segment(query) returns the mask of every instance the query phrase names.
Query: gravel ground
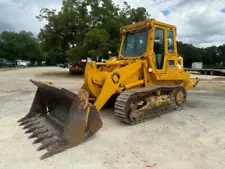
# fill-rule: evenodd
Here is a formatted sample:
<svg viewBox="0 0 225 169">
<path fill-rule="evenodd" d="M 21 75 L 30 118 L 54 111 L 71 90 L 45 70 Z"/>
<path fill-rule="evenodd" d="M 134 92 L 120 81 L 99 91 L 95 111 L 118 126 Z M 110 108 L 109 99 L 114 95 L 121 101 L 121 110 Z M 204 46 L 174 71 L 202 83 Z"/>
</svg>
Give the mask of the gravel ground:
<svg viewBox="0 0 225 169">
<path fill-rule="evenodd" d="M 29 83 L 30 78 L 41 80 L 51 80 L 57 85 L 76 92 L 78 91 L 83 82 L 83 76 L 70 76 L 67 69 L 52 67 L 44 67 L 40 68 L 32 68 L 4 71 L 0 72 L 0 153 L 0 169 L 38 169 L 43 168 L 48 169 L 73 168 L 88 168 L 99 169 L 108 168 L 112 169 L 131 168 L 137 169 L 148 168 L 153 164 L 152 168 L 163 169 L 224 169 L 225 163 L 225 97 L 225 87 L 224 78 L 216 77 L 216 81 L 209 77 L 194 75 L 204 79 L 195 90 L 189 92 L 187 101 L 183 110 L 163 115 L 150 121 L 134 126 L 128 126 L 120 123 L 114 115 L 112 109 L 104 109 L 100 112 L 103 122 L 103 126 L 101 130 L 89 140 L 78 146 L 70 149 L 45 160 L 39 160 L 39 158 L 44 152 L 37 152 L 36 149 L 39 145 L 32 145 L 32 140 L 27 140 L 28 137 L 16 122 L 20 118 L 24 116 L 29 111 L 36 88 L 30 81 Z"/>
</svg>

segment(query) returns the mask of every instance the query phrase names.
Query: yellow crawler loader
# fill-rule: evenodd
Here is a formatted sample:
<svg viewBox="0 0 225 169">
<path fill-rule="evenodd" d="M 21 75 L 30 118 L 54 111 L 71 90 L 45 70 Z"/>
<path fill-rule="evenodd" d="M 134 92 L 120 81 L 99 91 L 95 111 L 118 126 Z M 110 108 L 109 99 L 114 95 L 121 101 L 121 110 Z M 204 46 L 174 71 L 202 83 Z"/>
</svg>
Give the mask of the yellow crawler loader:
<svg viewBox="0 0 225 169">
<path fill-rule="evenodd" d="M 31 80 L 38 88 L 29 113 L 24 117 L 18 121 L 26 129 L 26 133 L 30 133 L 29 138 L 36 138 L 33 143 L 42 143 L 38 150 L 44 149 L 48 151 L 40 159 L 44 159 L 81 143 L 94 134 L 102 127 L 102 122 L 99 112 L 103 107 L 107 103 L 111 101 L 114 106 L 114 111 L 119 120 L 129 125 L 134 125 L 148 120 L 161 115 L 181 108 L 186 98 L 186 92 L 197 85 L 199 79 L 190 79 L 190 73 L 184 71 L 182 57 L 178 55 L 177 51 L 176 34 L 176 27 L 172 25 L 161 22 L 152 19 L 121 27 L 120 28 L 122 39 L 118 56 L 109 60 L 102 62 L 98 62 L 92 61 L 86 64 L 84 76 L 84 83 L 79 92 L 76 94 L 64 88 L 59 88 L 55 86 L 50 82 L 43 82 Z"/>
</svg>

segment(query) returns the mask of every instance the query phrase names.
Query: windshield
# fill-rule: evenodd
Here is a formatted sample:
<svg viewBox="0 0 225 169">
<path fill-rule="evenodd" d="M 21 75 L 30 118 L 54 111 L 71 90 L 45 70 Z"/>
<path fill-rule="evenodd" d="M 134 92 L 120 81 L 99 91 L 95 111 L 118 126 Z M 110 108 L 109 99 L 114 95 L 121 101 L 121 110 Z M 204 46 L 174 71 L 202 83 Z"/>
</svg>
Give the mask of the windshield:
<svg viewBox="0 0 225 169">
<path fill-rule="evenodd" d="M 127 32 L 125 38 L 122 51 L 122 55 L 125 57 L 136 57 L 142 55 L 146 50 L 148 35 L 148 28 L 141 28 L 143 29 L 139 29 L 133 32 Z"/>
</svg>

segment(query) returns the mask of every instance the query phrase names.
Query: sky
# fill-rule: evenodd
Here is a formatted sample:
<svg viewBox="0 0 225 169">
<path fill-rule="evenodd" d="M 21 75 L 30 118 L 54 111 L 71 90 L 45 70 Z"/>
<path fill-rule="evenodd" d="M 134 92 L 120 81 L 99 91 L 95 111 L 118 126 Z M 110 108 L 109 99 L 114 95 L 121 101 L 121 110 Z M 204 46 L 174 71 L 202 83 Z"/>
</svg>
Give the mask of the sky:
<svg viewBox="0 0 225 169">
<path fill-rule="evenodd" d="M 213 45 L 219 45 L 225 43 L 225 0 L 125 0 L 133 7 L 137 7 L 142 6 L 146 8 L 151 17 L 163 22 L 166 22 L 177 26 L 177 39 L 186 43 L 191 43 L 199 47 L 205 47 Z M 44 24 L 37 21 L 35 17 L 39 14 L 39 11 L 43 8 L 48 8 L 53 9 L 60 10 L 61 6 L 62 0 L 0 0 L 0 31 L 6 30 L 11 31 L 18 31 L 23 30 L 30 31 L 37 35 L 41 28 Z M 117 4 L 122 4 L 123 0 L 112 0 Z"/>
</svg>

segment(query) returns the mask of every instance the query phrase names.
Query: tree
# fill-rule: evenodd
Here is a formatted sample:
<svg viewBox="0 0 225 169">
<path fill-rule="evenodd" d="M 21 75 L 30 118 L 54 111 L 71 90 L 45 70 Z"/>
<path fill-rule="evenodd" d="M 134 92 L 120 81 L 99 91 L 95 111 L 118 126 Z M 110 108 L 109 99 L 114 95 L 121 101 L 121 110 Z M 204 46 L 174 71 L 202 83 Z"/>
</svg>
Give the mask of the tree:
<svg viewBox="0 0 225 169">
<path fill-rule="evenodd" d="M 61 10 L 57 15 L 54 10 L 42 10 L 40 15 L 37 17 L 43 20 L 47 20 L 48 22 L 40 32 L 38 37 L 41 43 L 41 49 L 47 56 L 49 63 L 51 60 L 51 64 L 55 64 L 58 62 L 65 62 L 67 59 L 67 51 L 72 47 L 79 45 L 83 39 L 84 35 L 86 31 L 86 26 L 88 17 L 86 16 L 87 14 L 86 4 L 84 1 L 74 0 L 66 0 L 68 1 L 63 1 L 63 5 Z"/>
<path fill-rule="evenodd" d="M 87 51 L 88 49 L 88 53 L 92 58 L 92 59 L 96 60 L 97 57 L 103 57 L 103 55 L 107 55 L 108 54 L 109 46 L 108 42 L 109 38 L 109 34 L 104 30 L 95 28 L 85 34 L 84 44 L 85 44 Z"/>
<path fill-rule="evenodd" d="M 224 67 L 225 65 L 225 44 L 221 45 L 217 48 L 218 55 L 218 58 L 219 62 L 222 62 Z"/>
<path fill-rule="evenodd" d="M 197 48 L 190 44 L 183 43 L 181 42 L 177 42 L 178 52 L 184 59 L 184 66 L 186 67 L 190 67 L 193 62 L 197 62 L 201 61 L 201 54 L 200 49 Z"/>
<path fill-rule="evenodd" d="M 111 1 L 113 0 L 63 0 L 62 7 L 60 12 L 56 14 L 54 10 L 46 9 L 42 9 L 39 16 L 36 18 L 41 21 L 45 20 L 49 22 L 47 23 L 41 31 L 38 37 L 41 43 L 41 49 L 42 53 L 45 53 L 46 57 L 53 62 L 64 62 L 68 59 L 71 60 L 75 60 L 86 57 L 91 54 L 95 59 L 97 55 L 107 58 L 108 56 L 108 51 L 111 51 L 114 56 L 115 54 L 116 56 L 120 41 L 120 32 L 119 28 L 126 24 L 131 24 L 135 21 L 145 20 L 149 16 L 144 7 L 135 9 L 129 7 L 125 1 L 125 7 L 120 8 Z M 101 44 L 97 45 L 94 41 L 99 41 L 95 38 L 100 38 Z M 103 45 L 102 41 L 106 41 L 104 40 L 108 41 Z M 86 43 L 92 44 L 87 47 Z M 95 47 L 90 50 L 90 46 Z M 94 39 L 91 41 L 92 37 Z M 125 13 L 129 13 L 128 15 Z"/>
<path fill-rule="evenodd" d="M 0 34 L 0 58 L 4 58 L 6 59 L 13 60 L 18 59 L 29 60 L 33 62 L 38 61 L 40 62 L 43 59 L 40 54 L 40 47 L 38 42 L 37 39 L 34 38 L 32 33 L 30 32 L 22 31 L 18 33 L 16 32 L 9 32 L 5 31 Z"/>
</svg>

